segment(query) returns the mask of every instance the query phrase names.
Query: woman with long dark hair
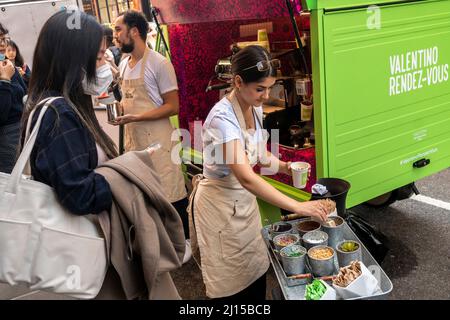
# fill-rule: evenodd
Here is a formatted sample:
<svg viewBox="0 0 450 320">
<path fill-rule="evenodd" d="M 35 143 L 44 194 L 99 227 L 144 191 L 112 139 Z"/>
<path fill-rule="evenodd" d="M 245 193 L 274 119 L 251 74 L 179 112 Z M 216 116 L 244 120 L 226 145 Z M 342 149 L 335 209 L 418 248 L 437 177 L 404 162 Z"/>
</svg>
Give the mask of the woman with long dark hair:
<svg viewBox="0 0 450 320">
<path fill-rule="evenodd" d="M 211 298 L 218 298 L 240 302 L 247 300 L 264 300 L 266 291 L 266 272 L 270 265 L 265 244 L 261 234 L 262 225 L 257 201 L 257 197 L 277 207 L 306 216 L 311 216 L 323 221 L 329 213 L 321 201 L 299 202 L 281 193 L 254 172 L 252 168 L 256 163 L 277 168 L 280 173 L 291 174 L 290 164 L 281 161 L 266 150 L 267 137 L 262 126 L 262 103 L 269 98 L 270 89 L 275 83 L 276 72 L 280 65 L 279 60 L 271 59 L 270 54 L 261 46 L 250 46 L 241 50 L 232 58 L 233 90 L 213 107 L 205 121 L 202 134 L 203 144 L 203 176 L 198 176 L 193 180 L 194 190 L 191 196 L 192 212 L 202 267 L 202 273 L 207 295 Z"/>
<path fill-rule="evenodd" d="M 25 62 L 16 43 L 14 41 L 10 40 L 7 45 L 5 54 L 8 59 L 13 62 L 19 73 L 22 77 L 24 81 L 27 86 L 29 85 L 29 80 L 31 76 L 31 71 L 27 64 Z"/>
<path fill-rule="evenodd" d="M 95 115 L 91 97 L 104 91 L 112 80 L 111 70 L 104 60 L 105 45 L 102 27 L 90 16 L 78 11 L 80 24 L 77 28 L 69 28 L 67 22 L 74 12 L 60 11 L 50 17 L 41 30 L 34 53 L 33 72 L 31 76 L 26 110 L 23 117 L 23 124 L 26 124 L 31 111 L 35 110 L 32 122 L 32 128 L 36 121 L 42 106 L 41 100 L 50 97 L 61 97 L 53 102 L 44 116 L 30 160 L 32 174 L 35 180 L 45 183 L 53 187 L 61 204 L 75 215 L 96 214 L 111 208 L 112 196 L 110 187 L 104 177 L 93 171 L 102 162 L 118 155 L 114 143 L 101 128 Z M 25 138 L 25 125 L 23 125 L 22 138 Z"/>
</svg>

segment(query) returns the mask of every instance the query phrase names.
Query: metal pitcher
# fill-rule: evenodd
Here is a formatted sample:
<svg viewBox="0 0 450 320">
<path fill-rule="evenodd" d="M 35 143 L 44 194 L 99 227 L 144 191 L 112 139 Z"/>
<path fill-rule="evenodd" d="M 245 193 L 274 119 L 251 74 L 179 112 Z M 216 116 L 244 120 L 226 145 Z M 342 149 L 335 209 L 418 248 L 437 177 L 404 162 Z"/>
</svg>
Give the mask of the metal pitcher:
<svg viewBox="0 0 450 320">
<path fill-rule="evenodd" d="M 122 108 L 120 102 L 116 101 L 114 101 L 114 102 L 106 104 L 106 108 L 107 114 L 108 123 L 114 123 L 116 120 L 116 118 L 123 115 Z"/>
</svg>

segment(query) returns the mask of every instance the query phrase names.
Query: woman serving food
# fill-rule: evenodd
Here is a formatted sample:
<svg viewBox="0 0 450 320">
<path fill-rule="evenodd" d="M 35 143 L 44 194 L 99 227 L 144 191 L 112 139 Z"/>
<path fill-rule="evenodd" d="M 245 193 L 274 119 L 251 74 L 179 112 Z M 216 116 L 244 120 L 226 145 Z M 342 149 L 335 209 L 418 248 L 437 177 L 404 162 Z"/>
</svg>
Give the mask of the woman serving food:
<svg viewBox="0 0 450 320">
<path fill-rule="evenodd" d="M 202 273 L 208 297 L 231 300 L 246 299 L 265 299 L 266 283 L 266 273 L 270 264 L 264 241 L 260 233 L 262 226 L 257 197 L 271 204 L 302 216 L 310 216 L 324 222 L 329 212 L 323 201 L 298 202 L 278 191 L 253 171 L 252 167 L 257 164 L 278 168 L 278 172 L 292 174 L 289 163 L 281 161 L 266 150 L 267 139 L 262 126 L 262 103 L 269 98 L 269 93 L 276 80 L 275 76 L 280 64 L 279 60 L 273 60 L 265 49 L 259 46 L 247 46 L 232 57 L 233 91 L 217 103 L 210 112 L 203 126 L 203 175 L 193 178 L 194 190 L 191 196 L 191 217 L 194 223 L 201 260 Z"/>
</svg>

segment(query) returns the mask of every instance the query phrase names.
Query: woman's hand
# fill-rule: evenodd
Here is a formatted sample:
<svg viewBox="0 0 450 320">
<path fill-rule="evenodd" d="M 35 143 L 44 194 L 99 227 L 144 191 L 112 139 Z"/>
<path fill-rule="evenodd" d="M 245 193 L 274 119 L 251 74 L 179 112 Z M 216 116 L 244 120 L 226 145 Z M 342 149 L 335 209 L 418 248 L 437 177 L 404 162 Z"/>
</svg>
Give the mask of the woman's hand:
<svg viewBox="0 0 450 320">
<path fill-rule="evenodd" d="M 286 163 L 285 161 L 285 168 L 286 168 L 284 173 L 288 175 L 292 176 L 292 171 L 291 166 L 292 162 L 291 161 L 287 161 Z"/>
<path fill-rule="evenodd" d="M 22 75 L 22 78 L 25 74 L 25 72 L 21 67 L 17 67 L 17 69 L 21 77 Z"/>
<path fill-rule="evenodd" d="M 15 73 L 15 68 L 13 64 L 10 60 L 5 60 L 0 62 L 0 80 L 6 80 L 10 81 L 13 76 Z"/>
<path fill-rule="evenodd" d="M 284 169 L 280 171 L 282 171 L 282 173 L 292 176 L 292 167 L 291 169 L 292 162 L 290 161 L 286 161 L 288 162 L 282 162 L 282 167 L 280 168 Z M 308 178 L 311 174 L 311 165 L 308 170 Z"/>
<path fill-rule="evenodd" d="M 327 219 L 328 215 L 327 209 L 321 201 L 308 201 L 306 202 L 298 202 L 297 208 L 294 212 L 305 216 L 309 216 L 317 218 L 324 223 Z"/>
<path fill-rule="evenodd" d="M 139 116 L 134 114 L 125 114 L 127 115 L 120 116 L 116 118 L 114 123 L 111 124 L 115 125 L 123 125 L 132 122 L 138 122 L 139 120 Z"/>
<path fill-rule="evenodd" d="M 109 55 L 107 52 L 105 52 L 104 57 L 104 58 L 108 63 L 113 64 L 114 62 L 114 56 Z"/>
</svg>

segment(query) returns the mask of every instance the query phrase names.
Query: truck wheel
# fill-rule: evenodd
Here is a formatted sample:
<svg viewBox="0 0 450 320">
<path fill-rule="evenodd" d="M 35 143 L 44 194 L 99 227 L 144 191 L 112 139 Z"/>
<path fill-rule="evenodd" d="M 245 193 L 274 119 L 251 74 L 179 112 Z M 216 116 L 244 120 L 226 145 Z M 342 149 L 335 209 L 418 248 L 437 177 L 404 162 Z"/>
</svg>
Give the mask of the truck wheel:
<svg viewBox="0 0 450 320">
<path fill-rule="evenodd" d="M 371 207 L 378 208 L 386 207 L 393 203 L 397 200 L 395 194 L 394 190 L 381 195 L 377 197 L 367 201 L 363 204 L 365 204 Z"/>
<path fill-rule="evenodd" d="M 398 200 L 403 200 L 409 198 L 414 194 L 420 194 L 414 182 L 407 185 L 401 187 L 372 199 L 365 202 L 366 205 L 373 207 L 379 208 L 386 207 Z"/>
</svg>

